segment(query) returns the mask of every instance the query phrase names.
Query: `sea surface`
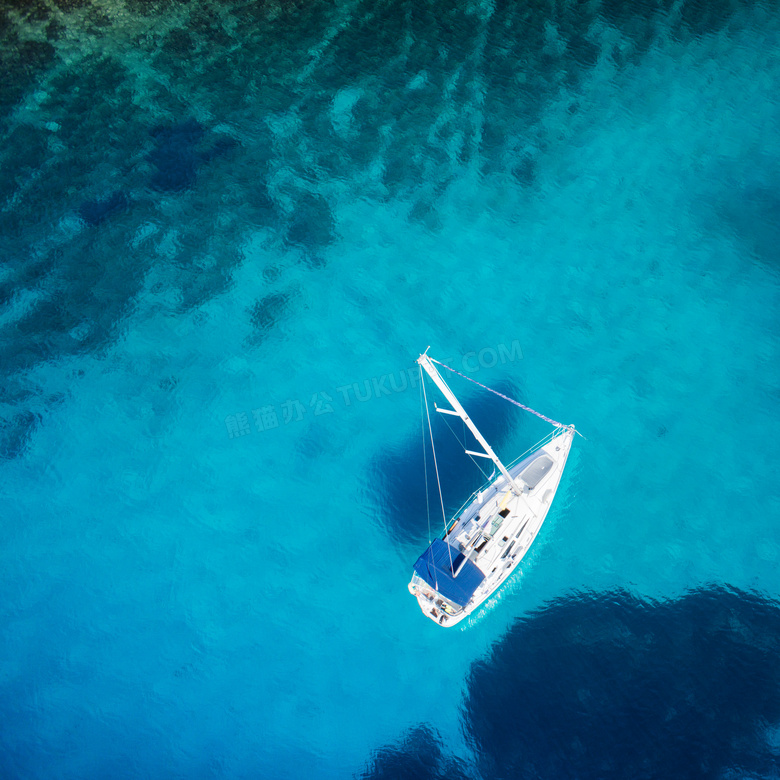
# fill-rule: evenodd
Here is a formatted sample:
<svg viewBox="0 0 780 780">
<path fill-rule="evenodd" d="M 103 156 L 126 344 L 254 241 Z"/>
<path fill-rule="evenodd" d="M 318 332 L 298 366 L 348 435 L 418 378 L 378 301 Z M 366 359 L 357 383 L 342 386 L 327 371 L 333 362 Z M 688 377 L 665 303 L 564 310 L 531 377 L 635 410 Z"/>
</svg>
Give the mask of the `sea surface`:
<svg viewBox="0 0 780 780">
<path fill-rule="evenodd" d="M 480 0 L 3 0 L 0 20 L 0 778 L 46 780 L 89 778 L 555 778 L 780 778 L 780 55 L 780 6 L 777 2 Z M 514 577 L 470 619 L 446 631 L 424 617 L 406 589 L 412 565 L 443 523 L 436 492 L 426 513 L 417 356 L 430 345 L 431 354 L 466 375 L 580 431 L 547 522 Z M 453 375 L 451 385 L 503 459 L 511 461 L 551 429 L 543 422 Z M 437 440 L 446 509 L 455 510 L 481 479 L 443 427 Z"/>
</svg>

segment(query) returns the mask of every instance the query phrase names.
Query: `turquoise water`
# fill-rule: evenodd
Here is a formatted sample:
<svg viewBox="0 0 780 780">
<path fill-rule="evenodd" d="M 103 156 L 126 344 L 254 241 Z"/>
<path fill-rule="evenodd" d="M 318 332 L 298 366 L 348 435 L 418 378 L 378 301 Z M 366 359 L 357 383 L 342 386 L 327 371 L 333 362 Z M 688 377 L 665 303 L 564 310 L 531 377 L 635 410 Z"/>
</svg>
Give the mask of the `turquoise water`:
<svg viewBox="0 0 780 780">
<path fill-rule="evenodd" d="M 771 3 L 599 5 L 373 2 L 336 4 L 63 2 L 3 6 L 0 27 L 6 70 L 0 93 L 2 444 L 0 762 L 5 777 L 409 777 L 413 776 L 732 777 L 777 776 L 780 682 L 768 660 L 779 647 L 777 518 L 780 246 L 780 14 Z M 407 371 L 429 343 L 433 355 L 581 431 L 549 519 L 518 573 L 477 616 L 447 632 L 425 619 L 405 589 L 413 563 L 427 542 L 419 453 L 420 399 Z M 625 689 L 640 715 L 624 741 L 684 739 L 669 710 L 721 713 L 691 737 L 688 767 L 677 753 L 651 750 L 640 768 L 587 751 L 626 711 L 616 703 Z M 548 430 L 453 381 L 465 404 L 475 404 L 500 454 L 510 461 Z M 520 686 L 512 719 L 522 734 L 552 700 L 564 726 L 545 749 L 488 737 L 497 727 L 485 714 L 509 705 L 483 692 Z M 614 651 L 628 636 L 646 637 L 659 667 L 643 681 L 637 653 Z M 458 505 L 474 486 L 466 466 L 453 460 L 447 501 Z M 579 672 L 570 662 L 581 641 L 603 649 Z M 709 683 L 744 682 L 725 700 L 698 681 L 705 666 Z M 513 676 L 512 652 L 533 677 Z M 606 697 L 583 709 L 591 684 Z M 758 761 L 740 753 L 749 737 Z M 747 737 L 734 724 L 756 721 Z"/>
</svg>

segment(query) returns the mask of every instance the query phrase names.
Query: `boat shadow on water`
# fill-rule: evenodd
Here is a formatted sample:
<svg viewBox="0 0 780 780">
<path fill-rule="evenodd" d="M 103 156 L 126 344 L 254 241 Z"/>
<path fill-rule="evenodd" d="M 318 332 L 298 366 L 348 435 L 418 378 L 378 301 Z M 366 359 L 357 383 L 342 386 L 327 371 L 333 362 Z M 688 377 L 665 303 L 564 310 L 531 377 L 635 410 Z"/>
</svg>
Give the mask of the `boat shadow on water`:
<svg viewBox="0 0 780 780">
<path fill-rule="evenodd" d="M 466 686 L 461 726 L 474 752 L 473 763 L 449 755 L 433 726 L 421 725 L 409 730 L 398 742 L 379 748 L 360 778 L 621 778 L 713 778 L 729 776 L 776 776 L 779 764 L 780 690 L 780 605 L 757 595 L 715 586 L 693 591 L 676 600 L 653 602 L 640 600 L 625 591 L 577 594 L 554 602 L 514 624 L 486 658 L 473 663 Z"/>
<path fill-rule="evenodd" d="M 385 452 L 374 460 L 368 479 L 372 492 L 379 486 L 377 505 L 381 521 L 392 539 L 404 545 L 412 545 L 416 552 L 427 538 L 428 524 L 426 508 L 426 479 L 429 486 L 429 501 L 432 536 L 442 536 L 443 524 L 434 468 L 429 448 L 426 462 L 423 457 L 422 436 L 418 426 L 416 435 L 408 438 L 399 448 Z M 437 446 L 436 452 L 441 488 L 449 521 L 451 515 L 473 491 L 481 486 L 485 478 L 462 449 L 453 447 L 454 437 L 447 428 L 448 423 L 459 438 L 473 443 L 473 438 L 459 419 L 443 419 L 441 415 L 432 415 L 432 427 Z M 463 405 L 482 433 L 501 453 L 504 444 L 529 421 L 519 409 L 500 402 L 485 393 L 463 394 Z M 511 381 L 503 380 L 492 385 L 497 391 L 514 398 L 522 397 L 522 392 Z M 481 462 L 480 466 L 490 475 L 493 464 Z"/>
</svg>

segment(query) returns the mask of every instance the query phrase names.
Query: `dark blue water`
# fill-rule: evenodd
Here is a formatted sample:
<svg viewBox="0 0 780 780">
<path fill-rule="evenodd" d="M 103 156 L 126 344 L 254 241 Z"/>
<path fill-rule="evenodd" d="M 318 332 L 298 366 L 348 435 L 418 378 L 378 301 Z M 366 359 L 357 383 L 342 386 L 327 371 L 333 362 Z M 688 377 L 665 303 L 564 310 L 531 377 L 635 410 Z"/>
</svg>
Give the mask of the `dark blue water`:
<svg viewBox="0 0 780 780">
<path fill-rule="evenodd" d="M 776 659 L 780 646 L 780 612 L 775 604 L 740 591 L 711 587 L 694 591 L 678 600 L 647 603 L 621 590 L 602 594 L 581 593 L 561 598 L 516 623 L 485 658 L 473 664 L 468 680 L 461 722 L 473 752 L 473 763 L 445 753 L 440 735 L 426 723 L 409 729 L 399 741 L 377 750 L 362 777 L 464 778 L 468 777 L 657 778 L 775 777 L 779 766 L 780 674 Z"/>
<path fill-rule="evenodd" d="M 347 3 L 39 0 L 0 5 L 0 775 L 11 778 L 156 777 L 497 777 L 766 778 L 779 776 L 777 453 L 780 362 L 777 313 L 780 283 L 780 7 L 770 2 L 529 3 L 380 0 Z M 581 430 L 550 516 L 517 575 L 471 619 L 446 632 L 422 617 L 405 584 L 428 538 L 415 358 L 427 346 L 459 370 Z M 548 431 L 540 421 L 452 382 L 499 454 L 510 461 Z M 469 463 L 442 449 L 445 502 L 454 509 L 480 481 Z"/>
</svg>

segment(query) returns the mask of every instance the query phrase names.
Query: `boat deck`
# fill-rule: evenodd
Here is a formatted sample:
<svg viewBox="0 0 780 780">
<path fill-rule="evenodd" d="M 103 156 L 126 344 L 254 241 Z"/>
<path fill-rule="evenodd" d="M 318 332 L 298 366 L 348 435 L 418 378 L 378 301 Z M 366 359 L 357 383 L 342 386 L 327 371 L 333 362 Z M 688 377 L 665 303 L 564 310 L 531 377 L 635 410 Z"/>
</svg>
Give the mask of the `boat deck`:
<svg viewBox="0 0 780 780">
<path fill-rule="evenodd" d="M 415 565 L 415 573 L 410 584 L 424 612 L 442 625 L 454 625 L 471 612 L 499 587 L 519 563 L 534 540 L 546 516 L 562 475 L 574 433 L 572 428 L 556 430 L 549 441 L 508 470 L 520 493 L 515 495 L 502 475 L 476 493 L 450 526 L 442 541 L 437 539 Z M 439 568 L 432 569 L 425 558 L 431 555 L 435 544 L 442 555 Z M 455 584 L 463 572 L 467 571 L 465 589 Z M 449 568 L 451 556 L 455 572 Z M 476 576 L 473 569 L 477 569 L 483 577 Z"/>
</svg>

